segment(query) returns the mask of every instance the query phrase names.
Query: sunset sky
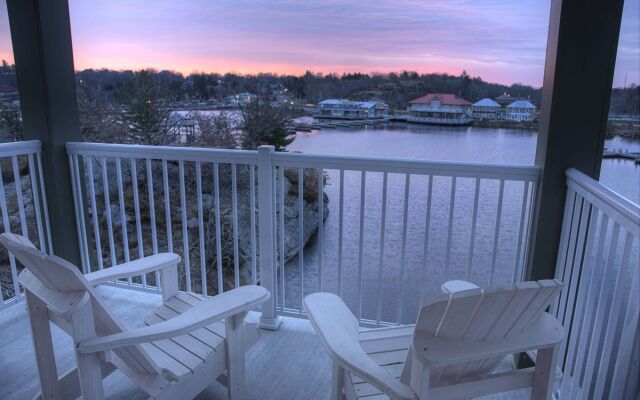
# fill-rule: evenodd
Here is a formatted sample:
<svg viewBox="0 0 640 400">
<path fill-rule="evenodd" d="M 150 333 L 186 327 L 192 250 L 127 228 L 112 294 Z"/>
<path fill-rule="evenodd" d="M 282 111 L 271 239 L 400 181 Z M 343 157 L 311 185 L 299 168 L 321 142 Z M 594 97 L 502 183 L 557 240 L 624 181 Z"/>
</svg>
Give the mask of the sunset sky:
<svg viewBox="0 0 640 400">
<path fill-rule="evenodd" d="M 150 67 L 189 73 L 193 71 L 254 73 L 265 72 L 301 74 L 308 70 L 316 72 L 382 72 L 408 70 L 459 74 L 462 70 L 488 81 L 509 84 L 517 82 L 538 86 L 542 83 L 550 0 L 489 0 L 477 1 L 457 0 L 445 1 L 399 0 L 390 1 L 338 0 L 309 1 L 205 0 L 69 0 L 76 69 L 94 68 L 135 69 Z M 626 0 L 614 86 L 640 82 L 640 0 Z M 0 0 L 0 58 L 11 60 L 5 3 Z"/>
</svg>

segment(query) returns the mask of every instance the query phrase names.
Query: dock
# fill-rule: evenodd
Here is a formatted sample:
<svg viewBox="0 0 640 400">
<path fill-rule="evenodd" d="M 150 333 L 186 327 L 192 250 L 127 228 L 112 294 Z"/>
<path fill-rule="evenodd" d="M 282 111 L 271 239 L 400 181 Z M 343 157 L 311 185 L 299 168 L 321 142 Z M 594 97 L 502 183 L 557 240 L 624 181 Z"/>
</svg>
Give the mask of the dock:
<svg viewBox="0 0 640 400">
<path fill-rule="evenodd" d="M 624 151 L 621 149 L 615 149 L 611 150 L 605 149 L 603 155 L 603 159 L 615 158 L 620 159 L 624 159 L 634 161 L 635 164 L 640 164 L 640 152 L 630 152 L 626 150 Z"/>
</svg>

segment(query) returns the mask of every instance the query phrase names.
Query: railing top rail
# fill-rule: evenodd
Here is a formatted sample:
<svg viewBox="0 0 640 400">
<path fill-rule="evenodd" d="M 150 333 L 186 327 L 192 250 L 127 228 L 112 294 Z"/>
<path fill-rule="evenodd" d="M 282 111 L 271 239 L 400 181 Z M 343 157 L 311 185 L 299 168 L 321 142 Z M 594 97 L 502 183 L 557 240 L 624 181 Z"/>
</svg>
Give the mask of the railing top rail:
<svg viewBox="0 0 640 400">
<path fill-rule="evenodd" d="M 429 175 L 465 177 L 478 177 L 492 179 L 539 181 L 540 168 L 536 166 L 496 164 L 467 162 L 441 161 L 433 161 L 376 157 L 347 156 L 337 155 L 326 155 L 303 153 L 288 153 L 278 152 L 273 155 L 274 166 L 335 169 L 378 172 L 405 173 Z"/>
<path fill-rule="evenodd" d="M 620 223 L 624 226 L 632 233 L 636 235 L 640 235 L 640 205 L 639 205 L 575 169 L 571 168 L 566 171 L 567 179 L 567 185 L 597 207 L 606 210 L 613 218 L 618 217 Z"/>
<path fill-rule="evenodd" d="M 38 140 L 29 140 L 27 141 L 23 141 L 4 143 L 0 143 L 0 157 L 7 157 L 23 155 L 40 152 L 41 148 L 41 142 Z"/>
<path fill-rule="evenodd" d="M 165 146 L 139 145 L 75 142 L 67 142 L 66 146 L 68 154 L 100 157 L 154 159 L 211 162 L 220 162 L 244 164 L 257 164 L 257 151 L 220 149 L 189 147 Z"/>
</svg>

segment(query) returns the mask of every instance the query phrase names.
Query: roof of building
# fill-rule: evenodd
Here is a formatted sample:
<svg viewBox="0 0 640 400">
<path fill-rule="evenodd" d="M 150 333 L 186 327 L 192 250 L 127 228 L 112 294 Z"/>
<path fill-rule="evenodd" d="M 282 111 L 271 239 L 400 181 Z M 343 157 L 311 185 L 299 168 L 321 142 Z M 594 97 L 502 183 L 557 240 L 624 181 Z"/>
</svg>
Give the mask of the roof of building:
<svg viewBox="0 0 640 400">
<path fill-rule="evenodd" d="M 505 94 L 499 96 L 494 99 L 497 101 L 511 101 L 524 100 L 524 98 L 523 97 L 513 96 L 510 95 L 505 93 Z"/>
<path fill-rule="evenodd" d="M 480 100 L 473 104 L 473 106 L 486 107 L 501 107 L 501 105 L 489 98 L 484 98 Z"/>
<path fill-rule="evenodd" d="M 357 101 L 353 101 L 345 99 L 327 99 L 318 103 L 324 105 L 341 105 L 349 107 L 358 108 L 370 108 L 375 107 L 379 105 L 386 107 L 386 103 L 379 101 L 365 101 L 361 102 Z"/>
<path fill-rule="evenodd" d="M 471 105 L 471 103 L 463 99 L 457 97 L 453 94 L 447 93 L 431 93 L 421 97 L 413 100 L 408 103 L 411 104 L 428 104 L 434 101 L 439 101 L 443 105 L 462 105 L 466 106 Z"/>
<path fill-rule="evenodd" d="M 527 100 L 516 100 L 508 105 L 507 108 L 518 108 L 537 109 L 535 108 L 537 107 Z"/>
</svg>

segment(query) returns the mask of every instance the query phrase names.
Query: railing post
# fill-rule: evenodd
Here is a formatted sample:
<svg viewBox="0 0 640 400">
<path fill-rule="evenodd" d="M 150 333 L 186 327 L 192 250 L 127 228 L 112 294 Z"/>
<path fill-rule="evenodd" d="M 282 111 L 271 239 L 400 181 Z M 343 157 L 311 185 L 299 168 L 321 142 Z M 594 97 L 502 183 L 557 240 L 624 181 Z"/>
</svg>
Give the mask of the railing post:
<svg viewBox="0 0 640 400">
<path fill-rule="evenodd" d="M 280 317 L 276 315 L 276 273 L 277 269 L 275 261 L 274 251 L 275 247 L 274 228 L 274 177 L 272 161 L 272 156 L 275 151 L 274 146 L 260 146 L 258 149 L 258 177 L 259 245 L 260 275 L 260 285 L 264 287 L 271 293 L 271 297 L 262 306 L 262 315 L 260 319 L 260 327 L 266 329 L 277 330 L 281 322 Z"/>
</svg>

